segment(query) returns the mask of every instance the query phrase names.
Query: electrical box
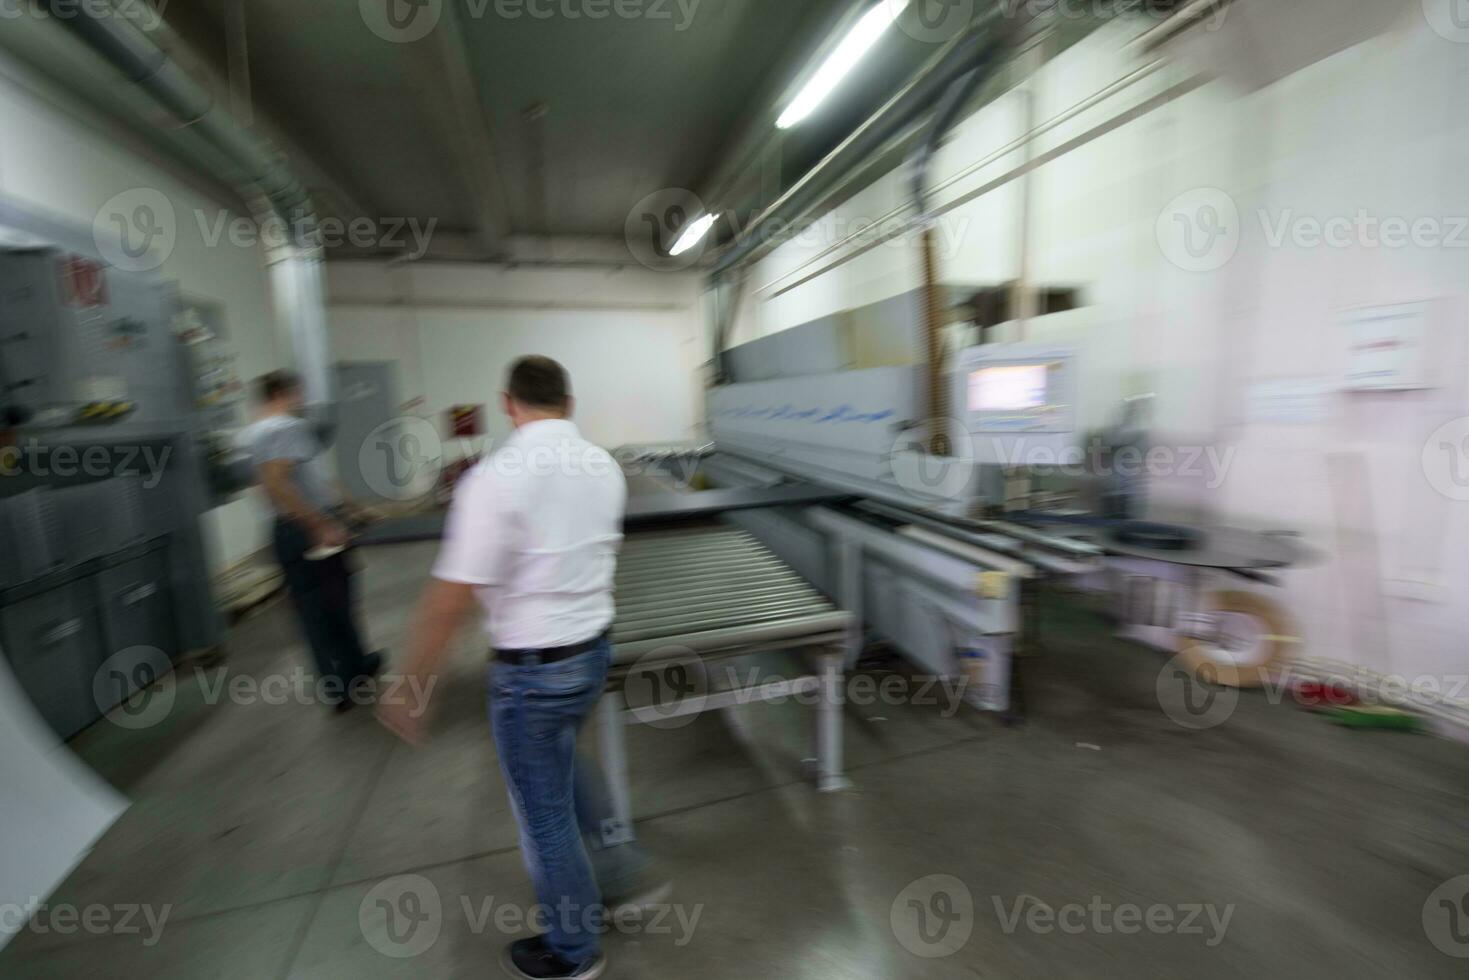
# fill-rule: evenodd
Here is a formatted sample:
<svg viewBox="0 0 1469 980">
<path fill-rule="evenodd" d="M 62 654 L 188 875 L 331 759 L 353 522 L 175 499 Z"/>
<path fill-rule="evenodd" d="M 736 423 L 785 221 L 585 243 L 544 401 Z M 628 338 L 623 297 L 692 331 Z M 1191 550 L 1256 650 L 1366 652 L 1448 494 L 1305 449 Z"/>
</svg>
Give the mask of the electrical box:
<svg viewBox="0 0 1469 980">
<path fill-rule="evenodd" d="M 9 391 L 9 398 L 53 425 L 80 406 L 100 401 L 133 403 L 130 421 L 159 424 L 186 420 L 194 411 L 180 346 L 170 330 L 175 301 L 171 286 L 158 278 L 117 272 L 99 261 L 51 248 L 0 251 L 0 381 Z"/>
</svg>

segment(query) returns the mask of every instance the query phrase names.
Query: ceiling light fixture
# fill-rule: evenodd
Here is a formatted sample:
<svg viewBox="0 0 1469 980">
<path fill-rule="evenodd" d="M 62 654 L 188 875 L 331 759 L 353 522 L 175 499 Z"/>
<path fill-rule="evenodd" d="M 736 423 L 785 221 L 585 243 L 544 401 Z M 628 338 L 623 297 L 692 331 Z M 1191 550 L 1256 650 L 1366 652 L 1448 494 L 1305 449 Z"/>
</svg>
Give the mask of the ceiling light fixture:
<svg viewBox="0 0 1469 980">
<path fill-rule="evenodd" d="M 877 4 L 862 17 L 821 66 L 777 120 L 777 128 L 784 130 L 795 126 L 816 110 L 819 106 L 862 59 L 901 13 L 909 6 L 912 0 L 878 0 Z"/>
<path fill-rule="evenodd" d="M 711 213 L 703 216 L 690 224 L 687 229 L 679 238 L 670 251 L 670 256 L 676 257 L 688 251 L 702 241 L 717 220 L 717 215 Z"/>
</svg>

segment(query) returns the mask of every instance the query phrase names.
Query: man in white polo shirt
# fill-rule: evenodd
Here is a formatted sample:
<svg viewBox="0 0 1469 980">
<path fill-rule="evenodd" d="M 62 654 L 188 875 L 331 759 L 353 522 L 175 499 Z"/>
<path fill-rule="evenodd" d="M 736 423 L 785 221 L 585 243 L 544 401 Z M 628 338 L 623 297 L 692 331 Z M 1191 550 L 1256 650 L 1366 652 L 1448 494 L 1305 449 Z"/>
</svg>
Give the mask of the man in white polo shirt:
<svg viewBox="0 0 1469 980">
<path fill-rule="evenodd" d="M 546 920 L 546 934 L 512 943 L 506 956 L 513 973 L 532 978 L 590 978 L 600 975 L 606 961 L 599 947 L 605 908 L 578 824 L 595 850 L 601 774 L 576 759 L 576 733 L 602 694 L 611 654 L 608 632 L 614 616 L 612 587 L 626 497 L 625 479 L 609 453 L 583 440 L 570 418 L 572 403 L 568 376 L 560 365 L 545 357 L 527 357 L 513 365 L 502 404 L 516 431 L 501 449 L 475 467 L 457 489 L 442 548 L 419 613 L 406 673 L 427 680 L 436 673 L 454 633 L 477 600 L 483 605 L 496 662 L 490 676 L 491 720 L 501 765 L 520 827 L 522 846 Z M 418 742 L 424 707 L 386 699 L 378 708 L 382 722 L 410 742 Z M 636 855 L 620 846 L 621 858 Z"/>
</svg>

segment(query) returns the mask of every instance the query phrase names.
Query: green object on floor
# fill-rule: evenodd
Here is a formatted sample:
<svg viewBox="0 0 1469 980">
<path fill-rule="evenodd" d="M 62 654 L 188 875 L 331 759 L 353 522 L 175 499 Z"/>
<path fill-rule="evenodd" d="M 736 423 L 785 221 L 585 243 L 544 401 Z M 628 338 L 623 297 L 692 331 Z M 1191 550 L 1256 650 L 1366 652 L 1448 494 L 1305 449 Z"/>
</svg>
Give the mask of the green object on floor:
<svg viewBox="0 0 1469 980">
<path fill-rule="evenodd" d="M 1336 723 L 1350 728 L 1367 729 L 1380 729 L 1413 732 L 1421 732 L 1424 728 L 1424 719 L 1418 715 L 1391 707 L 1352 706 L 1335 708 L 1326 713 Z"/>
</svg>

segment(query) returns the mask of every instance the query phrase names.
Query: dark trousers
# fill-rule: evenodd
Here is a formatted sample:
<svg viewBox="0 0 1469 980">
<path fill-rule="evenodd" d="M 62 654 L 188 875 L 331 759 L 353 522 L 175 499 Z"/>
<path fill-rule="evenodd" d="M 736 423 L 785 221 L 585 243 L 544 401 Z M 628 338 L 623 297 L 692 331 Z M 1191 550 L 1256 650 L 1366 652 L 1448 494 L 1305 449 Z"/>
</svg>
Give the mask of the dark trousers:
<svg viewBox="0 0 1469 980">
<path fill-rule="evenodd" d="M 274 549 L 285 577 L 285 584 L 316 664 L 318 675 L 329 698 L 335 701 L 345 697 L 351 682 L 363 676 L 365 652 L 355 621 L 353 578 L 347 551 L 320 561 L 307 560 L 306 554 L 314 545 L 305 529 L 290 521 L 277 520 L 274 531 Z"/>
</svg>

